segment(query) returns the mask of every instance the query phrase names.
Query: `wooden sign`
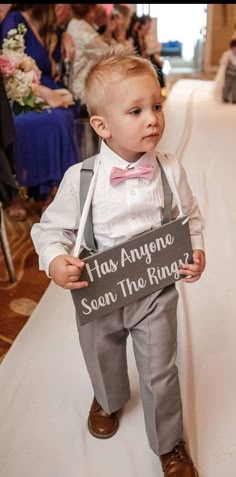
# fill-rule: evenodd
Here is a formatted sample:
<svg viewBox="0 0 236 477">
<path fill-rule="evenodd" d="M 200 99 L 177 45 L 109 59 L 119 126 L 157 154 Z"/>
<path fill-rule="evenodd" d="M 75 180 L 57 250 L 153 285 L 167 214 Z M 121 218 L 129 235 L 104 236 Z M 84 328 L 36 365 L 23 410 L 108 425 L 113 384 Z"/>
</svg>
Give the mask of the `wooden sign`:
<svg viewBox="0 0 236 477">
<path fill-rule="evenodd" d="M 88 287 L 71 291 L 73 300 L 79 317 L 80 324 L 83 325 L 121 307 L 171 284 L 182 278 L 179 272 L 183 263 L 192 263 L 192 249 L 188 221 L 184 216 L 158 228 L 152 229 L 105 251 L 92 254 L 83 260 L 85 264 L 80 280 L 89 282 Z"/>
</svg>

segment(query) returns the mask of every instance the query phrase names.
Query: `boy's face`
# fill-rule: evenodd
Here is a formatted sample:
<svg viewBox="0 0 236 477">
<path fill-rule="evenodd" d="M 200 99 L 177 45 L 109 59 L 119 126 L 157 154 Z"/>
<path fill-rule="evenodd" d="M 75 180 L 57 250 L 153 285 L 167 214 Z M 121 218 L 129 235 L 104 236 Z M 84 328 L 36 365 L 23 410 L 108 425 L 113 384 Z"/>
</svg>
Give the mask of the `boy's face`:
<svg viewBox="0 0 236 477">
<path fill-rule="evenodd" d="M 103 137 L 110 148 L 124 159 L 130 162 L 136 161 L 146 152 L 153 150 L 160 140 L 164 131 L 165 123 L 162 108 L 162 103 L 161 90 L 157 80 L 149 73 L 143 75 L 130 77 L 113 83 L 108 92 L 107 97 L 107 102 L 104 107 L 104 114 L 102 115 L 105 126 L 105 133 L 100 135 Z"/>
</svg>

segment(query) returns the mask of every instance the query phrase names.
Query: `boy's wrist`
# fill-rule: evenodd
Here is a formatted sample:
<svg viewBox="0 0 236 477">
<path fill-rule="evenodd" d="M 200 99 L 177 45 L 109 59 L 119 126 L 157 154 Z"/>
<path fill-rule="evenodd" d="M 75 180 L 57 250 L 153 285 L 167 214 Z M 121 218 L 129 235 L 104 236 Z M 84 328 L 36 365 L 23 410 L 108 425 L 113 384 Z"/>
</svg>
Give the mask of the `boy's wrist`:
<svg viewBox="0 0 236 477">
<path fill-rule="evenodd" d="M 202 235 L 192 235 L 191 238 L 192 249 L 194 250 L 196 249 L 200 250 L 205 251 L 205 248 L 204 239 Z"/>
<path fill-rule="evenodd" d="M 50 267 L 51 263 L 54 259 L 55 258 L 60 255 L 64 255 L 67 254 L 67 253 L 62 246 L 58 245 L 54 246 L 52 246 L 46 250 L 44 252 L 41 257 L 40 262 L 40 269 L 44 270 L 46 274 L 49 278 L 51 278 L 50 273 Z"/>
</svg>

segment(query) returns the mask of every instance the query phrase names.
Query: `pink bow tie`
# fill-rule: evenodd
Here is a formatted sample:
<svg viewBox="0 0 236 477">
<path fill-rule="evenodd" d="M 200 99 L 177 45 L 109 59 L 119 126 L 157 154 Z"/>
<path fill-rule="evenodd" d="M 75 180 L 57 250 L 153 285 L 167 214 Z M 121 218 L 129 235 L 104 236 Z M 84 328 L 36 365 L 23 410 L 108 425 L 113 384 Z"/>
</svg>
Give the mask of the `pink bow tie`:
<svg viewBox="0 0 236 477">
<path fill-rule="evenodd" d="M 147 164 L 147 165 L 140 166 L 135 168 L 125 169 L 124 170 L 117 167 L 113 167 L 111 171 L 110 178 L 110 182 L 113 186 L 127 179 L 131 178 L 135 178 L 139 177 L 144 178 L 150 180 L 152 179 L 154 173 L 154 169 L 152 165 Z"/>
</svg>

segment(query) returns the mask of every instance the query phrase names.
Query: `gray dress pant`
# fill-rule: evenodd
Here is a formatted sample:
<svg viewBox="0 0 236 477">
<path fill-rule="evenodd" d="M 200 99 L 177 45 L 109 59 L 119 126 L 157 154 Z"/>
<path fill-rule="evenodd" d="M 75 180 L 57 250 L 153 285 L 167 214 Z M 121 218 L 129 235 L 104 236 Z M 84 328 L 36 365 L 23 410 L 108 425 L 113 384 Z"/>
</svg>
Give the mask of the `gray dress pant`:
<svg viewBox="0 0 236 477">
<path fill-rule="evenodd" d="M 115 412 L 123 406 L 130 397 L 130 390 L 127 366 L 126 346 L 127 336 L 131 334 L 135 358 L 140 380 L 140 388 L 147 435 L 151 449 L 158 455 L 171 451 L 176 444 L 181 440 L 183 435 L 182 422 L 182 408 L 178 375 L 178 370 L 176 366 L 177 338 L 177 327 L 176 314 L 178 294 L 174 284 L 165 288 L 115 311 L 108 315 L 82 326 L 77 321 L 80 343 L 96 399 L 107 413 Z"/>
</svg>

